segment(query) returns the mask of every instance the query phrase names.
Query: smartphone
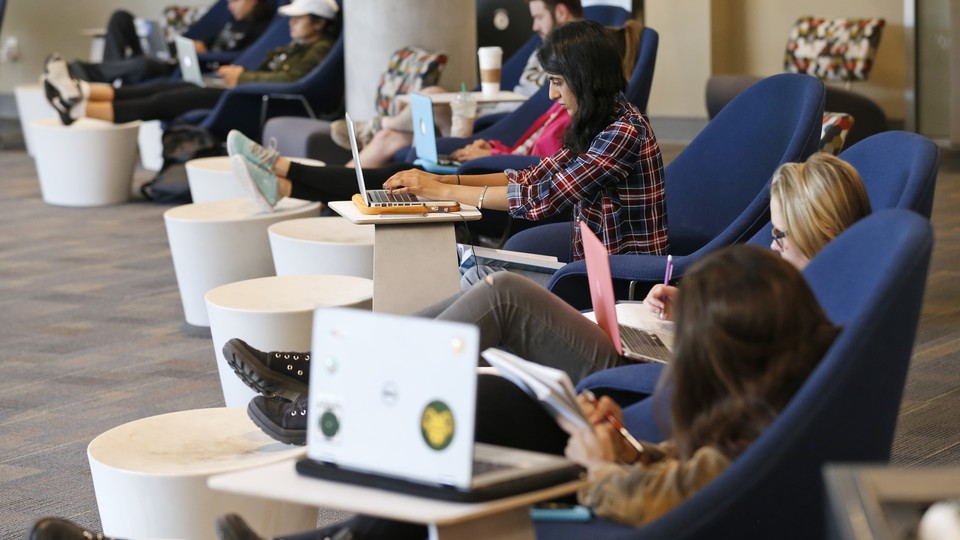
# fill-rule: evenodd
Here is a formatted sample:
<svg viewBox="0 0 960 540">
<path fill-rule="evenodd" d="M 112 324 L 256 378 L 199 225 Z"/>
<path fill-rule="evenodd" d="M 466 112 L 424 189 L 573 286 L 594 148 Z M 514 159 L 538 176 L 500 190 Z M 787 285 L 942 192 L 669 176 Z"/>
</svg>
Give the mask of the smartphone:
<svg viewBox="0 0 960 540">
<path fill-rule="evenodd" d="M 430 212 L 447 213 L 460 211 L 460 204 L 455 201 L 444 201 L 422 200 L 423 204 L 428 208 Z"/>
<path fill-rule="evenodd" d="M 589 521 L 592 517 L 592 512 L 586 507 L 580 505 L 546 502 L 548 503 L 538 503 L 531 508 L 531 518 L 536 521 Z"/>
</svg>

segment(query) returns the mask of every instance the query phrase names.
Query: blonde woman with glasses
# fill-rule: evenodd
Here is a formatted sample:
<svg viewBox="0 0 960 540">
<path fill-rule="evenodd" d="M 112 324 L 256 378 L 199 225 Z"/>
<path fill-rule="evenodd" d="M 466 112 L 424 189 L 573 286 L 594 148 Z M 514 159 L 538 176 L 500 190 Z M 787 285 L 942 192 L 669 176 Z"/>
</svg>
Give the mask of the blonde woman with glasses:
<svg viewBox="0 0 960 540">
<path fill-rule="evenodd" d="M 789 163 L 781 165 L 774 174 L 770 188 L 770 210 L 772 230 L 771 249 L 796 268 L 802 270 L 821 249 L 841 232 L 860 219 L 871 213 L 871 206 L 866 189 L 859 174 L 853 166 L 839 158 L 827 153 L 820 152 L 812 155 L 804 163 Z M 663 318 L 671 319 L 671 308 L 676 302 L 678 291 L 676 287 L 659 284 L 651 289 L 644 302 L 655 314 L 663 314 Z"/>
</svg>

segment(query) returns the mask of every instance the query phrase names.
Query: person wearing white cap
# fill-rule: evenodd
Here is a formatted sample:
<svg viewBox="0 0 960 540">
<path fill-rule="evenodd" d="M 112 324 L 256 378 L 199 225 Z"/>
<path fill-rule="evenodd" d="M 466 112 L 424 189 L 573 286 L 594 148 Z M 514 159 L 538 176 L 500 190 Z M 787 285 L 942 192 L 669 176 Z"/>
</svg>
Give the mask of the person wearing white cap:
<svg viewBox="0 0 960 540">
<path fill-rule="evenodd" d="M 223 84 L 201 87 L 181 81 L 166 81 L 129 87 L 115 88 L 108 84 L 90 83 L 71 78 L 65 62 L 48 61 L 41 79 L 48 99 L 66 126 L 83 116 L 119 123 L 137 120 L 156 120 L 171 121 L 191 110 L 213 108 L 228 88 L 248 82 L 290 82 L 298 80 L 323 61 L 332 48 L 340 32 L 340 9 L 335 0 L 295 0 L 277 9 L 279 14 L 289 17 L 291 43 L 268 52 L 260 66 L 255 70 L 247 71 L 242 66 L 226 65 L 217 69 Z"/>
</svg>

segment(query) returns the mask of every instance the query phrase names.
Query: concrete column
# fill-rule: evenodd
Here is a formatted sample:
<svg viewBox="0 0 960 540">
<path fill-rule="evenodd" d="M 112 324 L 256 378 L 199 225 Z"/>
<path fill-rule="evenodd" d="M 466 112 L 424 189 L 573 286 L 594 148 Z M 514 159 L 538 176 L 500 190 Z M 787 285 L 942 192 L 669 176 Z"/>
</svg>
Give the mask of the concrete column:
<svg viewBox="0 0 960 540">
<path fill-rule="evenodd" d="M 405 46 L 414 46 L 433 51 L 444 51 L 449 57 L 438 84 L 449 90 L 458 89 L 462 81 L 471 89 L 476 85 L 477 73 L 476 0 L 346 0 L 343 11 L 344 26 L 346 77 L 346 106 L 352 117 L 357 120 L 370 118 L 374 112 L 375 91 L 381 75 L 394 51 Z"/>
</svg>

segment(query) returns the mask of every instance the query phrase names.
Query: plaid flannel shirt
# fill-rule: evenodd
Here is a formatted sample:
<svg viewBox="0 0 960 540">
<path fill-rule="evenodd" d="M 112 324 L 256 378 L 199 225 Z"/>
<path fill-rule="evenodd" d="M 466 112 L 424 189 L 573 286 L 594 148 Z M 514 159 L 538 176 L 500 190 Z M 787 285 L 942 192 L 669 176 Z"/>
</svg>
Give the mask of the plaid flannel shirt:
<svg viewBox="0 0 960 540">
<path fill-rule="evenodd" d="M 511 217 L 538 220 L 573 206 L 574 219 L 586 222 L 602 241 L 610 254 L 648 253 L 661 255 L 666 254 L 668 243 L 662 157 L 657 141 L 646 119 L 620 95 L 611 123 L 596 136 L 586 152 L 575 156 L 566 146 L 527 169 L 505 171 L 509 181 L 507 193 Z M 583 259 L 583 251 L 579 228 L 573 227 L 573 260 Z"/>
</svg>

